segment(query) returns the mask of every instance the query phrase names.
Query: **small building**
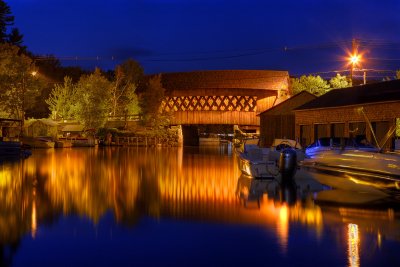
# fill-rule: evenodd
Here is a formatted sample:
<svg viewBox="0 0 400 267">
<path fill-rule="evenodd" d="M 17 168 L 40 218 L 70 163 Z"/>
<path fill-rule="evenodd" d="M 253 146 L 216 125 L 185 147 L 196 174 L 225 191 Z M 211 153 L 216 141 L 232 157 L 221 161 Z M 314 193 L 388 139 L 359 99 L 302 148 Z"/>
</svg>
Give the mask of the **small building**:
<svg viewBox="0 0 400 267">
<path fill-rule="evenodd" d="M 321 137 L 338 137 L 365 136 L 370 142 L 374 143 L 373 131 L 379 144 L 391 127 L 399 127 L 400 121 L 400 80 L 389 81 L 345 88 L 332 90 L 316 99 L 305 104 L 295 109 L 295 126 L 296 138 L 298 138 L 305 144 L 309 144 Z M 394 138 L 392 142 L 388 142 L 390 147 L 393 148 Z M 399 129 L 397 129 L 397 138 L 399 134 Z M 369 127 L 368 119 L 371 122 Z"/>
<path fill-rule="evenodd" d="M 0 141 L 14 141 L 18 140 L 21 132 L 22 121 L 17 119 L 1 118 L 0 119 Z"/>
<path fill-rule="evenodd" d="M 24 135 L 27 136 L 31 137 L 46 136 L 50 136 L 55 138 L 57 137 L 57 133 L 58 123 L 50 119 L 33 119 L 25 121 L 24 126 Z"/>
<path fill-rule="evenodd" d="M 275 138 L 284 138 L 295 139 L 295 114 L 293 110 L 298 107 L 308 102 L 317 98 L 316 96 L 306 91 L 302 91 L 286 100 L 274 105 L 273 107 L 259 114 L 260 118 L 260 146 L 270 146 Z"/>
<path fill-rule="evenodd" d="M 62 132 L 64 137 L 81 137 L 84 132 L 84 126 L 80 124 L 68 124 L 70 125 L 65 125 L 61 130 Z"/>
</svg>

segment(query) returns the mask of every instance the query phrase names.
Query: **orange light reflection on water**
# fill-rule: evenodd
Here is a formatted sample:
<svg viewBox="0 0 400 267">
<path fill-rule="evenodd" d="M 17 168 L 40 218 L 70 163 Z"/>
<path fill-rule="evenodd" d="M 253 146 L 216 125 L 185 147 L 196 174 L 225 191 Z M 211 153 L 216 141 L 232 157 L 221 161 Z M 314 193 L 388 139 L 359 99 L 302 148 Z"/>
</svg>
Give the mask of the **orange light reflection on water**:
<svg viewBox="0 0 400 267">
<path fill-rule="evenodd" d="M 351 238 L 349 229 L 348 240 L 350 254 L 349 261 L 357 263 L 359 248 L 349 245 L 357 243 L 361 235 L 360 228 L 372 232 L 376 230 L 378 242 L 382 242 L 380 236 L 393 232 L 399 227 L 393 211 L 375 213 L 358 209 L 333 209 L 335 213 L 328 210 L 323 213 L 320 207 L 311 201 L 306 203 L 300 201 L 289 204 L 266 194 L 262 195 L 260 207 L 247 208 L 240 204 L 236 192 L 240 175 L 235 158 L 219 155 L 195 153 L 183 153 L 182 149 L 139 149 L 115 148 L 97 149 L 72 149 L 45 151 L 35 151 L 34 155 L 20 164 L 3 165 L 0 171 L 0 199 L 1 203 L 0 240 L 16 240 L 21 233 L 30 232 L 33 238 L 37 235 L 38 225 L 46 216 L 50 217 L 62 212 L 66 215 L 75 214 L 88 218 L 95 223 L 109 211 L 113 212 L 115 218 L 118 223 L 134 224 L 140 216 L 146 216 L 183 219 L 240 224 L 252 224 L 261 225 L 275 233 L 283 253 L 287 251 L 291 222 L 299 222 L 315 231 L 317 239 L 321 235 L 324 224 L 337 223 L 338 218 L 345 224 L 357 222 L 358 230 L 356 235 L 353 228 Z"/>
<path fill-rule="evenodd" d="M 348 258 L 349 266 L 352 267 L 359 267 L 360 265 L 359 244 L 360 244 L 359 235 L 358 225 L 357 224 L 353 224 L 349 223 L 347 227 L 348 235 Z"/>
</svg>

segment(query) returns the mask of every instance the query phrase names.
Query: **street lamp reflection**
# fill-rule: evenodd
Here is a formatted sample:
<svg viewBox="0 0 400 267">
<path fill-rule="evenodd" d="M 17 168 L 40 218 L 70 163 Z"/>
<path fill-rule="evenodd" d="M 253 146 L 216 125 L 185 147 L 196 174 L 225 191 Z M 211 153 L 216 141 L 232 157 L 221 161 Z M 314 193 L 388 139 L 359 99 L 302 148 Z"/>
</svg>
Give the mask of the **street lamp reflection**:
<svg viewBox="0 0 400 267">
<path fill-rule="evenodd" d="M 360 267 L 359 248 L 360 241 L 359 236 L 359 231 L 358 226 L 359 225 L 350 223 L 347 228 L 348 232 L 348 262 L 350 267 Z"/>
</svg>

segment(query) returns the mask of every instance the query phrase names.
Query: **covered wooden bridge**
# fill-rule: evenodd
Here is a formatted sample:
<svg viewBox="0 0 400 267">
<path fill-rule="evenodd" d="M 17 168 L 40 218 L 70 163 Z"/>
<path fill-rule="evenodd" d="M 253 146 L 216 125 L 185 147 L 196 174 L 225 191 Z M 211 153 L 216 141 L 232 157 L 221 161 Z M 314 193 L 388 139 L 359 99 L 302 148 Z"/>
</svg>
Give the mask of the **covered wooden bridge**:
<svg viewBox="0 0 400 267">
<path fill-rule="evenodd" d="M 171 123 L 175 125 L 223 124 L 245 126 L 259 127 L 260 121 L 256 115 L 261 112 L 275 105 L 279 100 L 280 96 L 287 95 L 288 91 L 288 83 L 289 77 L 287 71 L 251 70 L 220 70 L 218 71 L 204 71 L 173 73 L 168 73 L 162 74 L 162 84 L 166 90 L 165 94 L 165 98 L 162 104 L 162 110 L 173 114 Z"/>
</svg>

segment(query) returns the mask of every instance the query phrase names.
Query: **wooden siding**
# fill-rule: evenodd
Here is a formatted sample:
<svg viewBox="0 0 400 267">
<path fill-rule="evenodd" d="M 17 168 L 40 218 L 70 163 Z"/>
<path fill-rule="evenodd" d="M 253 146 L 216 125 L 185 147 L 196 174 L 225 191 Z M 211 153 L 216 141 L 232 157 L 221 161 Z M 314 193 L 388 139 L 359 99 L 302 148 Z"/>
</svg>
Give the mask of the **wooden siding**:
<svg viewBox="0 0 400 267">
<path fill-rule="evenodd" d="M 396 118 L 400 118 L 400 101 L 394 101 L 392 102 L 367 104 L 333 108 L 304 110 L 296 110 L 295 112 L 296 138 L 300 136 L 300 127 L 303 125 L 310 125 L 314 130 L 314 125 L 319 124 L 324 124 L 328 125 L 328 136 L 332 135 L 332 125 L 340 123 L 344 123 L 344 136 L 348 138 L 357 127 L 358 129 L 357 134 L 365 134 L 368 140 L 372 141 L 371 133 L 368 128 L 365 127 L 365 119 L 361 112 L 356 111 L 362 107 L 366 115 L 376 128 L 375 132 L 380 136 L 392 125 L 396 123 Z M 309 138 L 310 142 L 314 141 L 316 136 L 314 131 L 311 130 Z"/>
<path fill-rule="evenodd" d="M 271 96 L 260 99 L 257 100 L 257 112 L 260 113 L 264 112 L 264 111 L 269 109 L 273 107 L 276 102 L 278 96 L 274 95 L 272 96 Z"/>
<path fill-rule="evenodd" d="M 172 115 L 172 124 L 221 124 L 259 126 L 260 124 L 257 114 L 272 107 L 276 102 L 276 97 L 282 92 L 288 92 L 288 84 L 289 76 L 287 71 L 247 70 L 222 70 L 220 71 L 202 71 L 175 73 L 165 73 L 161 74 L 163 87 L 166 89 L 164 99 L 161 107 L 162 111 Z"/>
<path fill-rule="evenodd" d="M 266 147 L 271 146 L 275 138 L 284 138 L 295 139 L 295 118 L 293 114 L 288 115 L 278 115 L 262 116 L 261 119 L 260 139 L 260 146 Z"/>
<path fill-rule="evenodd" d="M 273 99 L 271 96 L 268 100 L 268 109 L 260 114 L 260 142 L 262 146 L 270 146 L 275 138 L 286 138 L 295 139 L 295 114 L 293 110 L 303 104 L 316 98 L 316 96 L 304 91 L 282 102 L 279 102 L 278 99 Z"/>
<path fill-rule="evenodd" d="M 199 89 L 201 88 L 205 89 L 209 88 L 220 89 L 249 89 L 272 90 L 288 90 L 289 75 L 287 71 L 254 70 L 219 70 L 217 71 L 199 71 L 189 72 L 167 73 L 162 73 L 162 83 L 167 92 L 177 90 Z"/>
<path fill-rule="evenodd" d="M 173 113 L 173 116 L 171 120 L 171 125 L 188 124 L 216 124 L 239 125 L 252 125 L 256 126 L 260 125 L 259 119 L 260 118 L 256 116 L 256 112 L 223 111 L 178 111 Z"/>
</svg>

